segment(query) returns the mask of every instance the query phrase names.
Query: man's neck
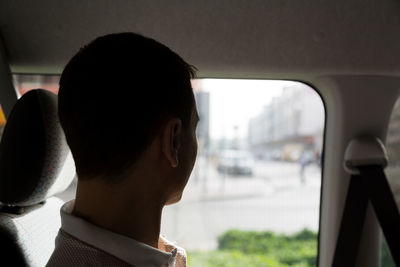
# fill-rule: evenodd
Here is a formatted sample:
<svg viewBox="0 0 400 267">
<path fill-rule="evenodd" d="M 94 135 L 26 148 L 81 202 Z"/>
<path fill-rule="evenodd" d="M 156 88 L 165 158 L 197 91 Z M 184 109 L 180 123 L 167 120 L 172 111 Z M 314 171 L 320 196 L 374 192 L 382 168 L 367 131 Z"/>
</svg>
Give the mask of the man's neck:
<svg viewBox="0 0 400 267">
<path fill-rule="evenodd" d="M 78 183 L 75 205 L 72 213 L 100 227 L 108 230 L 128 237 L 156 248 L 158 248 L 158 244 L 160 232 L 160 228 L 163 205 L 160 201 L 142 192 L 134 192 L 130 191 L 129 193 L 122 191 L 114 192 L 113 190 L 93 185 L 85 181 L 84 183 Z"/>
</svg>

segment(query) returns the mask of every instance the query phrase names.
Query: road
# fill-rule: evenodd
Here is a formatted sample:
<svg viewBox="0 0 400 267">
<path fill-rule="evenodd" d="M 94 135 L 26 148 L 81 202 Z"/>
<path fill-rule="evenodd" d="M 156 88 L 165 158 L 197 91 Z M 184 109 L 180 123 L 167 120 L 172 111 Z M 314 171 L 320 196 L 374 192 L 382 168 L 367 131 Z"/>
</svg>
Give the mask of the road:
<svg viewBox="0 0 400 267">
<path fill-rule="evenodd" d="M 161 231 L 169 239 L 177 243 L 188 250 L 209 250 L 217 248 L 217 237 L 221 234 L 230 229 L 257 230 L 269 230 L 281 233 L 292 233 L 305 228 L 318 231 L 321 173 L 319 167 L 312 165 L 305 169 L 305 183 L 301 184 L 299 164 L 294 163 L 267 161 L 260 161 L 256 163 L 253 177 L 241 177 L 225 176 L 218 173 L 215 165 L 203 158 L 198 158 L 196 165 L 185 191 L 182 200 L 178 203 L 164 208 Z M 73 183 L 66 191 L 59 195 L 64 201 L 74 198 L 76 183 Z"/>
<path fill-rule="evenodd" d="M 308 166 L 305 170 L 306 183 L 300 184 L 300 166 L 296 163 L 274 162 L 260 162 L 256 164 L 254 177 L 224 177 L 219 174 L 211 163 L 207 163 L 205 159 L 200 159 L 197 164 L 180 203 L 166 207 L 163 214 L 162 231 L 167 237 L 189 250 L 208 250 L 217 248 L 217 237 L 228 229 L 257 230 L 270 230 L 281 233 L 291 233 L 306 228 L 318 231 L 321 173 L 317 166 Z"/>
</svg>

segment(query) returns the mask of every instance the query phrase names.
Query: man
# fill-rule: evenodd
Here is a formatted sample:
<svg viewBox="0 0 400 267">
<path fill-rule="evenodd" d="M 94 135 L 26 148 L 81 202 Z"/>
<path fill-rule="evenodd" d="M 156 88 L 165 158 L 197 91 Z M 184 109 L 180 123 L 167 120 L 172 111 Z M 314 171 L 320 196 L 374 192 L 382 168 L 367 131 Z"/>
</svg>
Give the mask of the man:
<svg viewBox="0 0 400 267">
<path fill-rule="evenodd" d="M 75 161 L 78 179 L 76 199 L 64 204 L 61 210 L 62 226 L 56 239 L 56 246 L 47 266 L 186 266 L 186 252 L 160 236 L 161 213 L 164 206 L 179 201 L 193 167 L 197 153 L 196 126 L 199 120 L 190 81 L 194 74 L 194 68 L 167 47 L 153 40 L 134 33 L 109 34 L 98 38 L 80 50 L 65 67 L 60 80 L 59 103 L 59 118 Z"/>
</svg>

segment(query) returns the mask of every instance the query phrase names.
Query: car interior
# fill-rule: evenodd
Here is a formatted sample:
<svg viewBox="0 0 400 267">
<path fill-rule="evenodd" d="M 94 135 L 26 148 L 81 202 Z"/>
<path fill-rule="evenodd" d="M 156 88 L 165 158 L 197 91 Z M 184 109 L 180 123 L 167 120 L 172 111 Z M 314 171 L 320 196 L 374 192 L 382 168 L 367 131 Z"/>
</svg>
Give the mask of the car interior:
<svg viewBox="0 0 400 267">
<path fill-rule="evenodd" d="M 74 197 L 69 190 L 76 182 L 74 164 L 57 117 L 57 98 L 58 78 L 69 59 L 84 45 L 99 36 L 119 32 L 136 32 L 155 39 L 169 47 L 198 69 L 197 78 L 192 84 L 195 92 L 208 92 L 210 99 L 210 116 L 229 108 L 224 102 L 234 101 L 239 117 L 270 88 L 281 88 L 259 105 L 283 103 L 280 108 L 282 114 L 296 105 L 296 99 L 315 99 L 318 112 L 310 112 L 310 123 L 318 122 L 318 134 L 301 142 L 282 143 L 275 141 L 262 146 L 242 143 L 241 130 L 249 132 L 243 140 L 249 140 L 251 131 L 266 120 L 260 115 L 252 122 L 238 122 L 238 126 L 227 126 L 234 133 L 225 139 L 228 130 L 219 130 L 221 141 L 213 146 L 229 150 L 246 147 L 245 168 L 222 166 L 210 140 L 204 142 L 204 156 L 198 158 L 198 169 L 200 182 L 198 188 L 208 193 L 183 201 L 187 206 L 168 207 L 165 211 L 166 233 L 188 247 L 189 266 L 336 266 L 381 267 L 396 266 L 398 256 L 383 251 L 386 236 L 399 236 L 395 226 L 390 232 L 379 215 L 381 206 L 365 202 L 365 213 L 349 212 L 349 220 L 360 221 L 359 236 L 353 236 L 355 227 L 342 234 L 350 182 L 355 177 L 354 168 L 359 162 L 386 167 L 386 175 L 390 185 L 391 198 L 400 204 L 400 139 L 400 106 L 398 102 L 400 85 L 400 2 L 396 0 L 338 0 L 334 1 L 242 0 L 198 1 L 194 0 L 146 1 L 117 0 L 111 1 L 18 1 L 2 0 L 0 4 L 0 103 L 2 111 L 0 123 L 4 129 L 0 145 L 0 242 L 3 266 L 45 266 L 54 248 L 54 239 L 60 226 L 59 209 L 66 200 Z M 275 231 L 279 234 L 291 234 L 309 226 L 315 233 L 315 247 L 308 262 L 280 261 L 279 254 L 269 263 L 257 263 L 254 257 L 246 263 L 234 263 L 227 249 L 221 251 L 231 260 L 217 262 L 205 261 L 201 250 L 220 253 L 224 230 L 239 228 L 250 231 Z M 286 229 L 269 227 L 267 221 L 275 217 L 260 207 L 253 216 L 249 211 L 258 204 L 255 194 L 266 194 L 263 204 L 273 203 L 274 194 L 284 194 L 274 208 L 286 214 L 296 212 L 296 207 L 284 204 L 301 191 L 290 191 L 287 185 L 278 187 L 268 173 L 272 166 L 284 176 L 288 168 L 299 168 L 301 176 L 315 170 L 317 185 L 313 185 L 313 215 L 297 213 L 290 220 L 307 216 L 314 222 Z M 211 220 L 217 227 L 211 243 L 200 243 L 208 230 L 189 225 L 202 208 L 209 210 L 200 220 Z M 340 242 L 345 243 L 359 239 L 341 264 L 334 260 Z M 193 236 L 187 237 L 168 223 L 176 220 L 187 220 Z M 307 92 L 286 103 L 278 98 L 289 94 L 293 82 Z M 241 95 L 235 98 L 234 86 L 245 81 L 251 83 L 266 82 L 260 90 L 252 90 L 250 85 L 243 85 Z M 233 210 L 223 231 L 223 217 L 214 207 L 227 204 Z M 318 162 L 310 163 L 314 153 L 303 153 L 314 139 L 320 149 Z M 205 187 L 214 174 L 225 191 Z M 234 183 L 243 188 L 250 184 L 254 190 L 242 194 L 228 183 Z M 221 101 L 216 101 L 221 80 L 227 80 L 226 90 L 220 89 Z M 269 257 L 270 250 L 259 245 L 258 255 Z M 188 187 L 185 195 L 196 194 L 195 180 L 193 190 Z M 398 210 L 396 206 L 393 219 L 385 221 L 397 222 Z M 238 244 L 238 261 L 245 255 Z M 211 137 L 218 121 L 211 121 Z M 271 190 L 253 191 L 272 184 Z M 240 217 L 244 222 L 239 227 L 234 220 Z M 381 187 L 370 188 L 379 194 Z M 354 192 L 354 201 L 362 198 Z M 198 104 L 205 100 L 196 95 Z M 306 103 L 300 109 L 315 105 Z M 202 108 L 198 107 L 202 124 Z M 387 240 L 392 251 L 395 245 Z M 286 223 L 279 220 L 277 227 Z"/>
</svg>

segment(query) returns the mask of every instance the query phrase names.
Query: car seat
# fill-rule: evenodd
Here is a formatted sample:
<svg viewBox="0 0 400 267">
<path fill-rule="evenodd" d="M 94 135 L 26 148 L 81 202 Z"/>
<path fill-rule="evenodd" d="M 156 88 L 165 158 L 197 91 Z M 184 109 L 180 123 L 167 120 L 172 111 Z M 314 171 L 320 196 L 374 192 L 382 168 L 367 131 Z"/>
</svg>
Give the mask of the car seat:
<svg viewBox="0 0 400 267">
<path fill-rule="evenodd" d="M 75 167 L 61 127 L 58 120 L 57 111 L 57 95 L 42 89 L 37 89 L 28 92 L 19 99 L 13 108 L 7 120 L 0 145 L 0 249 L 2 257 L 2 262 L 9 266 L 45 266 L 54 249 L 54 241 L 61 224 L 59 211 L 63 201 L 53 196 L 68 187 L 75 175 Z"/>
</svg>

